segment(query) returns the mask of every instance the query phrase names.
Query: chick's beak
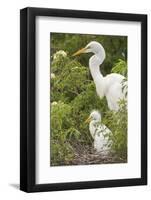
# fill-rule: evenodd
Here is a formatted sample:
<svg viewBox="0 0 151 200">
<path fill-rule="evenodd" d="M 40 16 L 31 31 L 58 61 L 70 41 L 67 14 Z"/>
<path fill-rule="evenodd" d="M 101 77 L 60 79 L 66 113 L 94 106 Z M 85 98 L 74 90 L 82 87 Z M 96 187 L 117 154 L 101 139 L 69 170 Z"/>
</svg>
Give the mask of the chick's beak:
<svg viewBox="0 0 151 200">
<path fill-rule="evenodd" d="M 89 116 L 85 121 L 85 123 L 89 123 L 91 121 L 91 117 Z"/>
<path fill-rule="evenodd" d="M 79 50 L 72 55 L 72 56 L 76 56 L 79 55 L 83 53 L 85 53 L 86 49 L 87 48 L 83 48 Z"/>
</svg>

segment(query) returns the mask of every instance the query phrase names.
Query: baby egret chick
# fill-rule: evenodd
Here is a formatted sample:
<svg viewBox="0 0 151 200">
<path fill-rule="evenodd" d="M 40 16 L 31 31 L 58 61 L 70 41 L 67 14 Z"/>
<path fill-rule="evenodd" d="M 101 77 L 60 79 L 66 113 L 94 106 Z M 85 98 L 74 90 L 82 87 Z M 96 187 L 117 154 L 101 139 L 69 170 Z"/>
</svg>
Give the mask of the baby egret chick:
<svg viewBox="0 0 151 200">
<path fill-rule="evenodd" d="M 92 137 L 94 140 L 94 148 L 98 153 L 107 154 L 109 153 L 110 149 L 111 141 L 109 141 L 109 135 L 111 134 L 111 130 L 105 126 L 105 125 L 101 123 L 101 114 L 97 111 L 93 111 L 85 122 L 88 123 L 89 123 L 89 127 L 90 133 Z"/>
</svg>

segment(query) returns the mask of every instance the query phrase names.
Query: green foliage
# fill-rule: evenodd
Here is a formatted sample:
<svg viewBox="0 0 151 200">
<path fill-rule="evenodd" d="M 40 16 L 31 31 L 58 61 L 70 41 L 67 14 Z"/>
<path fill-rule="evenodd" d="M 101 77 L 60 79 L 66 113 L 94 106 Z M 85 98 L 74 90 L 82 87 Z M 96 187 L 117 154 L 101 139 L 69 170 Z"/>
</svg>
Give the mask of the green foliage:
<svg viewBox="0 0 151 200">
<path fill-rule="evenodd" d="M 72 125 L 72 121 L 70 117 L 71 113 L 71 107 L 68 105 L 61 102 L 59 102 L 55 105 L 52 105 L 51 108 L 51 150 L 52 151 L 51 158 L 52 165 L 61 165 L 65 163 L 67 164 L 73 157 L 73 152 L 72 147 L 68 139 L 68 131 L 73 124 Z"/>
<path fill-rule="evenodd" d="M 119 159 L 126 160 L 127 158 L 127 106 L 126 101 L 122 100 L 120 100 L 119 104 L 120 108 L 118 112 L 108 111 L 107 110 L 106 115 L 103 121 L 112 131 L 112 133 L 109 137 L 110 141 L 112 141 L 112 146 L 111 144 L 112 150 L 121 158 Z"/>
<path fill-rule="evenodd" d="M 123 59 L 118 59 L 118 60 L 113 67 L 111 71 L 111 72 L 116 73 L 122 74 L 123 76 L 127 77 L 127 66 L 126 61 L 122 60 Z"/>
<path fill-rule="evenodd" d="M 61 57 L 60 59 L 55 59 L 57 60 L 52 63 L 52 72 L 56 74 L 56 77 L 57 81 L 52 79 L 52 83 L 51 81 L 52 87 L 51 98 L 52 102 L 53 100 L 57 101 L 61 100 L 66 102 L 70 102 L 71 101 L 85 89 L 85 85 L 87 84 L 88 80 L 88 68 L 83 67 L 80 63 L 65 57 L 66 58 Z"/>
<path fill-rule="evenodd" d="M 85 146 L 92 146 L 93 139 L 91 137 L 88 126 L 84 122 L 89 115 L 91 111 L 95 109 L 100 111 L 102 115 L 103 123 L 111 129 L 113 134 L 109 137 L 112 141 L 112 149 L 121 159 L 126 160 L 127 150 L 127 115 L 126 102 L 120 102 L 120 108 L 119 112 L 115 113 L 108 110 L 107 102 L 105 98 L 101 99 L 97 96 L 95 86 L 89 71 L 88 64 L 89 55 L 83 55 L 76 58 L 76 59 L 70 56 L 74 52 L 85 45 L 92 40 L 100 41 L 106 49 L 107 55 L 105 62 L 101 70 L 105 74 L 112 72 L 110 71 L 127 75 L 126 55 L 124 58 L 122 53 L 126 54 L 126 50 L 127 38 L 122 36 L 118 37 L 114 36 L 101 36 L 66 34 L 61 34 L 51 33 L 51 73 L 55 75 L 51 80 L 51 99 L 50 97 L 51 105 L 51 136 L 50 141 L 51 145 L 51 165 L 57 166 L 58 165 L 65 165 L 72 164 L 76 154 L 75 146 L 79 144 Z M 60 52 L 60 50 L 63 50 L 67 53 Z"/>
</svg>

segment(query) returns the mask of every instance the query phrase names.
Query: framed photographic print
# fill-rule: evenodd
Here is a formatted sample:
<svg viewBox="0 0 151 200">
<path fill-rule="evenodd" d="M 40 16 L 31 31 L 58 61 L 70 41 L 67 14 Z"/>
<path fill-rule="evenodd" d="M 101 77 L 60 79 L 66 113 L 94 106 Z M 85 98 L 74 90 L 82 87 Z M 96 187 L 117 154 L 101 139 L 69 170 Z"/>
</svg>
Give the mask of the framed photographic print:
<svg viewBox="0 0 151 200">
<path fill-rule="evenodd" d="M 21 10 L 20 15 L 20 119 L 20 189 L 27 192 L 32 192 L 62 190 L 141 185 L 147 185 L 147 16 L 140 14 L 113 13 L 70 10 L 64 10 L 41 8 L 26 8 Z"/>
</svg>

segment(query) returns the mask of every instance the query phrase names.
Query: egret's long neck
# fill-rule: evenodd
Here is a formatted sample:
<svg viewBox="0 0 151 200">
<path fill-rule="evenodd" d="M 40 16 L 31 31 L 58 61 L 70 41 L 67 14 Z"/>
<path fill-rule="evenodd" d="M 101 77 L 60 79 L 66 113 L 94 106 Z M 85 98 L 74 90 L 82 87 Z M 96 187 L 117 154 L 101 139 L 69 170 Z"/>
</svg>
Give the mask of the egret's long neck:
<svg viewBox="0 0 151 200">
<path fill-rule="evenodd" d="M 97 123 L 95 121 L 91 121 L 89 125 L 89 129 L 92 137 L 94 140 L 96 129 L 95 124 Z"/>
<path fill-rule="evenodd" d="M 93 78 L 94 82 L 96 86 L 96 88 L 98 95 L 102 98 L 104 95 L 104 78 L 102 74 L 101 75 L 100 67 L 99 67 L 103 62 L 104 58 L 102 58 L 100 54 L 96 54 L 92 56 L 89 61 L 89 66 L 91 74 Z"/>
<path fill-rule="evenodd" d="M 89 125 L 89 129 L 92 137 L 94 139 L 95 136 L 97 132 L 98 124 L 100 121 L 98 120 L 92 120 Z"/>
</svg>

